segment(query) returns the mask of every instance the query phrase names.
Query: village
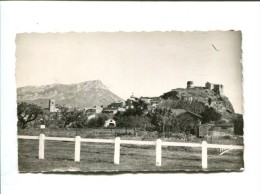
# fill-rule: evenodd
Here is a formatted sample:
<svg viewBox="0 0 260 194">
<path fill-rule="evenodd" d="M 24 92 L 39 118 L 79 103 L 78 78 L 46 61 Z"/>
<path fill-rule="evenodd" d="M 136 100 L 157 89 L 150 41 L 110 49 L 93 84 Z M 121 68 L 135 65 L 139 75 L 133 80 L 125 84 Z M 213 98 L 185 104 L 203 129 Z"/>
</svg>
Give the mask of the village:
<svg viewBox="0 0 260 194">
<path fill-rule="evenodd" d="M 206 82 L 204 87 L 193 86 L 193 81 L 188 81 L 186 88 L 173 89 L 172 91 L 165 93 L 159 97 L 136 97 L 132 94 L 127 100 L 114 102 L 104 107 L 96 105 L 92 107 L 87 107 L 83 109 L 78 107 L 73 107 L 65 108 L 57 105 L 53 99 L 50 99 L 48 108 L 42 109 L 44 114 L 28 124 L 34 127 L 44 129 L 51 127 L 51 122 L 55 122 L 55 120 L 62 120 L 62 113 L 65 118 L 65 124 L 62 128 L 68 129 L 85 127 L 90 128 L 102 128 L 107 129 L 125 128 L 127 136 L 127 131 L 134 129 L 133 135 L 137 136 L 138 131 L 146 131 L 151 132 L 156 131 L 159 137 L 169 137 L 177 133 L 181 133 L 186 142 L 190 140 L 190 134 L 197 138 L 208 137 L 222 137 L 227 136 L 242 135 L 241 130 L 241 126 L 236 125 L 236 130 L 234 120 L 227 119 L 226 115 L 231 119 L 234 112 L 230 106 L 225 106 L 221 107 L 221 114 L 213 108 L 215 96 L 219 98 L 224 95 L 223 90 L 223 85 Z M 212 92 L 213 95 L 202 98 L 198 97 L 201 92 L 208 93 Z M 219 107 L 219 101 L 216 102 Z M 75 115 L 70 113 L 74 111 Z"/>
</svg>

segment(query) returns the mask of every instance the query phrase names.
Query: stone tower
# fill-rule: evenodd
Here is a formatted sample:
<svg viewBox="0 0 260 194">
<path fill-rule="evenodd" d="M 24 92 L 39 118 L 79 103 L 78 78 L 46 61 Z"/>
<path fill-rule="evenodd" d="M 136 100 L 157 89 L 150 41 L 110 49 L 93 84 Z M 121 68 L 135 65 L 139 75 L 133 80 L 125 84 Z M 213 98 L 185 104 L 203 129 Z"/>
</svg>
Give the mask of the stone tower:
<svg viewBox="0 0 260 194">
<path fill-rule="evenodd" d="M 187 84 L 187 89 L 189 89 L 193 87 L 193 81 L 188 81 Z"/>
<path fill-rule="evenodd" d="M 205 84 L 205 88 L 208 89 L 213 89 L 213 84 L 209 82 L 206 82 Z"/>
<path fill-rule="evenodd" d="M 223 95 L 223 89 L 224 89 L 223 85 L 219 84 L 215 84 L 213 90 L 216 94 L 221 95 Z"/>
<path fill-rule="evenodd" d="M 49 111 L 52 112 L 56 112 L 55 100 L 50 99 L 49 102 Z"/>
</svg>

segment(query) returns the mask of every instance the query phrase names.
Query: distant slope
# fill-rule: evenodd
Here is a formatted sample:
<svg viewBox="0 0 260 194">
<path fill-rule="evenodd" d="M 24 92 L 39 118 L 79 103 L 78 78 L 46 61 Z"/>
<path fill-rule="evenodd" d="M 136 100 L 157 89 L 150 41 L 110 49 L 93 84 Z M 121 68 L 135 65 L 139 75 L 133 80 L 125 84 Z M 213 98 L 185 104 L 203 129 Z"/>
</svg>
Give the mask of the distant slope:
<svg viewBox="0 0 260 194">
<path fill-rule="evenodd" d="M 64 84 L 56 84 L 40 86 L 29 86 L 17 88 L 17 100 L 18 102 L 22 101 L 27 102 L 34 103 L 42 107 L 48 107 L 48 103 L 49 99 L 54 99 L 56 102 L 56 104 L 63 105 L 69 107 L 77 107 L 82 108 L 91 107 L 97 105 L 101 106 L 102 105 L 106 106 L 111 103 L 116 101 L 123 100 L 123 99 L 119 97 L 110 91 L 108 89 L 100 80 L 95 80 L 91 81 L 87 81 L 82 83 L 66 85 Z"/>
</svg>

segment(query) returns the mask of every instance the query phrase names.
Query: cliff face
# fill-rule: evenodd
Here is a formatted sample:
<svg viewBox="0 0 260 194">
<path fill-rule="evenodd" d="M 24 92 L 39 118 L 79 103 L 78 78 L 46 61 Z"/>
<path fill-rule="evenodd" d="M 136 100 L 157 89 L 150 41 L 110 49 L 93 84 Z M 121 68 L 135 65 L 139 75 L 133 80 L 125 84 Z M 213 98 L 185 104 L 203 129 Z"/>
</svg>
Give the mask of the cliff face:
<svg viewBox="0 0 260 194">
<path fill-rule="evenodd" d="M 55 100 L 56 104 L 67 106 L 83 108 L 90 107 L 97 105 L 101 106 L 101 104 L 105 106 L 115 101 L 123 100 L 122 99 L 110 91 L 108 89 L 100 80 L 95 80 L 93 81 L 87 81 L 82 83 L 66 85 L 62 84 L 56 84 L 40 86 L 29 86 L 17 88 L 17 100 L 18 102 L 22 101 L 36 104 L 44 108 L 48 107 L 49 98 Z"/>
<path fill-rule="evenodd" d="M 175 100 L 188 100 L 186 101 L 192 100 L 196 100 L 202 102 L 205 106 L 209 106 L 214 108 L 217 112 L 221 113 L 221 114 L 223 118 L 227 118 L 231 116 L 234 112 L 234 109 L 231 103 L 228 98 L 224 95 L 217 94 L 214 90 L 203 88 L 205 87 L 193 87 L 195 88 L 183 89 L 184 88 L 173 89 L 172 91 L 165 93 L 161 96 L 162 98 L 167 99 L 169 98 Z"/>
</svg>

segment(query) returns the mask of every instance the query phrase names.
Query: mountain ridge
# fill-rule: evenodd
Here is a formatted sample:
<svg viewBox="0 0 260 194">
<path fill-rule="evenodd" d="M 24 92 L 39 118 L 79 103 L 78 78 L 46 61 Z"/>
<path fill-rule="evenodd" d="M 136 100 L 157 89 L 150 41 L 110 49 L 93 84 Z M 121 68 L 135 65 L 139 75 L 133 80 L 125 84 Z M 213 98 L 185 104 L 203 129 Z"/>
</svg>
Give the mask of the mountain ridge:
<svg viewBox="0 0 260 194">
<path fill-rule="evenodd" d="M 73 107 L 77 107 L 82 108 L 91 107 L 96 105 L 100 106 L 102 105 L 106 106 L 111 103 L 115 101 L 124 100 L 118 96 L 110 91 L 100 80 L 91 80 L 83 82 L 70 84 L 61 84 L 57 83 L 53 84 L 37 86 L 26 86 L 17 88 L 17 100 L 18 102 L 22 101 L 36 104 L 42 107 L 48 107 L 48 103 L 50 99 L 56 100 L 56 104 Z"/>
</svg>

